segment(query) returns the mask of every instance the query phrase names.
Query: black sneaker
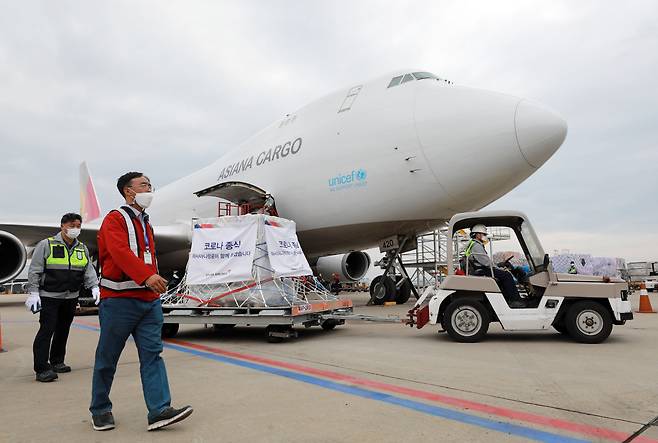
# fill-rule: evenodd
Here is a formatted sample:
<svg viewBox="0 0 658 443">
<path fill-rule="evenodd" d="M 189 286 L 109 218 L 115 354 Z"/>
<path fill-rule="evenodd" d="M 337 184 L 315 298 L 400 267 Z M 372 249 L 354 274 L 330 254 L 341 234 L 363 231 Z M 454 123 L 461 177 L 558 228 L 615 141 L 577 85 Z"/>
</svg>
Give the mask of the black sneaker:
<svg viewBox="0 0 658 443">
<path fill-rule="evenodd" d="M 59 363 L 59 364 L 52 365 L 52 370 L 57 373 L 66 373 L 71 372 L 71 367 L 63 363 Z"/>
<path fill-rule="evenodd" d="M 92 425 L 94 430 L 99 431 L 104 431 L 114 429 L 115 424 L 112 412 L 108 412 L 106 413 L 92 416 Z"/>
<path fill-rule="evenodd" d="M 48 369 L 48 370 L 41 372 L 37 373 L 36 376 L 36 381 L 43 382 L 51 382 L 57 379 L 58 379 L 58 375 L 52 370 Z"/>
<path fill-rule="evenodd" d="M 166 408 L 163 412 L 156 417 L 148 420 L 148 431 L 156 430 L 167 426 L 175 423 L 181 421 L 189 416 L 193 411 L 192 407 L 188 405 L 182 408 L 178 409 L 171 407 Z"/>
</svg>

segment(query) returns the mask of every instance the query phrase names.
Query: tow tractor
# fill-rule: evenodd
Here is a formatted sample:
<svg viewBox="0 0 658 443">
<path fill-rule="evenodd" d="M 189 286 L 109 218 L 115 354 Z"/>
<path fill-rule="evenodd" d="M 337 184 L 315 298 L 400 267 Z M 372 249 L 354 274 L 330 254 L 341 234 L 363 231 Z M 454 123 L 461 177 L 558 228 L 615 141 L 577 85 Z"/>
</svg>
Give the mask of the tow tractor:
<svg viewBox="0 0 658 443">
<path fill-rule="evenodd" d="M 439 325 L 457 342 L 478 342 L 484 338 L 491 322 L 499 322 L 504 330 L 545 330 L 551 327 L 581 343 L 600 343 L 609 336 L 614 325 L 622 325 L 633 318 L 629 296 L 629 285 L 621 278 L 555 273 L 552 268 L 549 255 L 545 253 L 529 220 L 523 213 L 514 211 L 491 211 L 455 214 L 449 222 L 449 237 L 454 239 L 458 231 L 469 229 L 478 223 L 490 227 L 506 227 L 515 233 L 531 270 L 527 273 L 514 272 L 523 301 L 520 307 L 511 308 L 507 302 L 494 278 L 469 272 L 468 265 L 459 265 L 455 259 L 458 255 L 458 241 L 449 241 L 447 248 L 447 264 L 448 274 L 438 288 L 427 288 L 409 312 L 408 324 L 421 328 L 427 324 Z M 509 258 L 498 266 L 511 267 Z M 489 241 L 490 257 L 493 257 L 493 245 Z"/>
</svg>

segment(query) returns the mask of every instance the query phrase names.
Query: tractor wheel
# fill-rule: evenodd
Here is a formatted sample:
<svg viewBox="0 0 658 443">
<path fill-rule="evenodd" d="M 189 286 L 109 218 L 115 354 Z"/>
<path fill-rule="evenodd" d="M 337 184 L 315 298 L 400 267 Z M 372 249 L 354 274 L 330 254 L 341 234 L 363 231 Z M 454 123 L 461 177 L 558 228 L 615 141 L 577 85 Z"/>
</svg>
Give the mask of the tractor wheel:
<svg viewBox="0 0 658 443">
<path fill-rule="evenodd" d="M 479 301 L 466 298 L 459 298 L 449 304 L 443 316 L 442 326 L 453 339 L 459 342 L 470 343 L 477 342 L 483 339 L 488 330 L 490 319 L 489 313 L 483 304 Z"/>
<path fill-rule="evenodd" d="M 396 289 L 394 281 L 389 277 L 387 277 L 383 276 L 378 276 L 373 279 L 370 286 L 370 294 L 374 304 L 377 305 L 381 305 L 388 301 L 391 301 L 395 299 Z"/>
<path fill-rule="evenodd" d="M 611 314 L 605 307 L 598 303 L 591 301 L 580 301 L 573 304 L 566 313 L 564 322 L 566 329 L 571 337 L 575 340 L 582 343 L 593 344 L 599 343 L 603 341 L 610 335 L 613 325 Z"/>
<path fill-rule="evenodd" d="M 552 325 L 552 326 L 555 330 L 561 334 L 565 335 L 569 335 L 569 333 L 566 328 L 564 324 L 564 321 L 560 321 Z"/>
</svg>

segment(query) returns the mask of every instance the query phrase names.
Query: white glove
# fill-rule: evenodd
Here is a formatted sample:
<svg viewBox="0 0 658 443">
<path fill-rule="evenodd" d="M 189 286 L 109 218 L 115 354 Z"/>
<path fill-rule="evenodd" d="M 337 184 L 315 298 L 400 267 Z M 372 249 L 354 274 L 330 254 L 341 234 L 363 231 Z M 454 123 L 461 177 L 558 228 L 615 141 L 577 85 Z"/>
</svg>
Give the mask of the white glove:
<svg viewBox="0 0 658 443">
<path fill-rule="evenodd" d="M 25 303 L 26 308 L 30 311 L 34 313 L 39 310 L 41 309 L 41 300 L 38 292 L 33 292 L 28 295 L 28 296 Z"/>
<path fill-rule="evenodd" d="M 99 287 L 93 287 L 91 290 L 92 296 L 96 305 L 98 305 L 100 302 L 100 292 Z"/>
</svg>

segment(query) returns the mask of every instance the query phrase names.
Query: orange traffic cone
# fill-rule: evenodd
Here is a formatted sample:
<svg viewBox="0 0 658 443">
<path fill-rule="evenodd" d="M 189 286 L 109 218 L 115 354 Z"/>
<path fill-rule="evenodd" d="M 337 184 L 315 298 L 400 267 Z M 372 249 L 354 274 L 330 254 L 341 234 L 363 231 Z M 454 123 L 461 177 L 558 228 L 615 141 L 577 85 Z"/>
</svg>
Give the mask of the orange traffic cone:
<svg viewBox="0 0 658 443">
<path fill-rule="evenodd" d="M 640 293 L 639 308 L 638 313 L 654 313 L 649 299 L 647 289 L 646 291 L 646 286 L 643 281 L 640 285 Z"/>
</svg>

